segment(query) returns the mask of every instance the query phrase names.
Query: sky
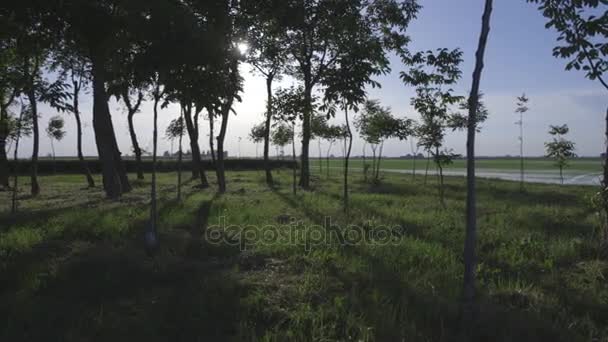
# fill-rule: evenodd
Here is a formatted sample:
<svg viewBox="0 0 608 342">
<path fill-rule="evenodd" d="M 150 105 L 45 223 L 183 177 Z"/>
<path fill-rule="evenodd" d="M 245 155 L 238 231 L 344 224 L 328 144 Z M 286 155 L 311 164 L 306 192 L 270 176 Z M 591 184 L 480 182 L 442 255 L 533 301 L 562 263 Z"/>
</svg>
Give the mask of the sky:
<svg viewBox="0 0 608 342">
<path fill-rule="evenodd" d="M 587 80 L 582 72 L 564 70 L 566 61 L 553 57 L 552 53 L 557 33 L 544 27 L 546 21 L 534 5 L 528 4 L 523 0 L 496 0 L 491 21 L 491 30 L 487 47 L 481 87 L 490 114 L 477 138 L 476 145 L 477 156 L 519 155 L 519 128 L 515 124 L 519 117 L 514 113 L 516 97 L 524 93 L 529 97 L 530 111 L 524 116 L 524 156 L 540 156 L 544 154 L 544 142 L 550 140 L 548 132 L 549 125 L 566 124 L 570 127 L 569 139 L 576 143 L 576 153 L 581 156 L 599 156 L 604 147 L 604 117 L 608 101 L 607 93 L 598 82 Z M 463 76 L 455 90 L 459 95 L 467 95 L 471 83 L 484 0 L 422 0 L 423 9 L 407 31 L 412 40 L 410 50 L 416 51 L 440 48 L 460 48 L 464 51 Z M 249 65 L 242 65 L 242 71 L 245 78 L 243 101 L 235 106 L 236 115 L 229 118 L 226 148 L 230 156 L 255 156 L 262 151 L 262 146 L 257 146 L 247 139 L 251 126 L 263 120 L 266 94 L 264 79 L 251 73 Z M 415 89 L 405 86 L 399 78 L 399 72 L 406 69 L 397 57 L 391 57 L 391 74 L 376 78 L 383 87 L 369 90 L 367 97 L 380 100 L 383 106 L 389 106 L 396 117 L 419 118 L 410 104 Z M 110 109 L 120 150 L 124 154 L 132 154 L 124 105 L 111 100 Z M 152 151 L 152 104 L 149 100 L 135 117 L 135 126 L 141 147 L 148 151 Z M 97 156 L 92 123 L 92 99 L 89 91 L 81 100 L 84 128 L 83 145 L 84 155 Z M 67 134 L 55 147 L 57 156 L 75 156 L 76 150 L 75 119 L 63 113 L 65 117 Z M 57 113 L 46 105 L 40 105 L 41 134 L 40 155 L 45 156 L 52 152 L 50 142 L 44 131 L 49 118 Z M 383 153 L 387 156 L 401 156 L 412 152 L 410 141 L 389 140 L 385 143 Z M 444 145 L 460 154 L 465 154 L 466 136 L 461 132 L 449 133 Z M 179 107 L 171 106 L 159 113 L 159 128 L 162 133 L 171 120 L 179 116 Z M 200 150 L 208 150 L 208 123 L 201 120 Z M 25 138 L 20 144 L 20 157 L 27 158 L 31 153 L 33 140 Z M 159 153 L 171 150 L 171 144 L 162 135 L 159 140 Z M 361 139 L 356 137 L 353 146 L 353 155 L 361 155 L 363 146 Z M 343 114 L 339 112 L 332 122 L 338 124 L 343 123 Z M 311 143 L 311 155 L 318 155 L 317 142 Z M 342 155 L 341 147 L 334 146 L 331 152 L 337 156 Z M 293 80 L 285 79 L 280 85 L 287 86 L 293 84 Z"/>
</svg>

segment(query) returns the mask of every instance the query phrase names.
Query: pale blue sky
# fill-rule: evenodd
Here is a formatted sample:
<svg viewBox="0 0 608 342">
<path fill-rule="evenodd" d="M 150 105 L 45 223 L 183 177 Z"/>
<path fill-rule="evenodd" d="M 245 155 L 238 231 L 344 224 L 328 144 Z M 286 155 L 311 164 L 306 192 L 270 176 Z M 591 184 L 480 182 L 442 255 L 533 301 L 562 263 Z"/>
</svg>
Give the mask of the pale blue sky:
<svg viewBox="0 0 608 342">
<path fill-rule="evenodd" d="M 552 49 L 555 44 L 556 33 L 544 28 L 545 20 L 535 7 L 522 0 L 495 0 L 495 4 L 481 85 L 490 114 L 477 140 L 478 155 L 518 155 L 518 129 L 514 123 L 517 119 L 514 113 L 515 97 L 525 92 L 530 99 L 530 109 L 525 119 L 526 155 L 535 156 L 544 154 L 543 143 L 549 139 L 547 132 L 549 124 L 568 124 L 571 129 L 570 138 L 575 141 L 578 155 L 597 156 L 603 149 L 604 114 L 608 105 L 608 95 L 599 83 L 587 80 L 581 72 L 564 71 L 565 61 L 552 57 Z M 424 7 L 418 19 L 410 26 L 411 50 L 424 50 L 442 47 L 453 48 L 459 47 L 464 51 L 463 78 L 455 89 L 464 96 L 470 87 L 474 58 L 481 22 L 483 0 L 421 0 Z M 238 137 L 242 137 L 241 155 L 255 156 L 257 148 L 246 139 L 252 125 L 260 121 L 264 111 L 265 89 L 263 80 L 245 71 L 246 78 L 243 102 L 236 106 L 237 115 L 230 118 L 226 144 L 230 155 L 237 155 Z M 369 98 L 377 98 L 385 105 L 391 107 L 396 116 L 418 118 L 409 103 L 414 90 L 404 86 L 398 76 L 403 67 L 397 58 L 392 58 L 392 74 L 378 78 L 383 88 L 370 90 Z M 121 105 L 113 102 L 110 107 L 121 151 L 125 154 L 132 153 L 124 110 Z M 145 103 L 142 113 L 136 115 L 136 126 L 142 147 L 151 150 L 152 117 L 151 104 Z M 91 125 L 91 101 L 88 95 L 82 102 L 85 126 L 85 155 L 97 155 Z M 56 147 L 58 155 L 75 155 L 74 119 L 66 116 L 68 135 Z M 410 153 L 410 142 L 388 141 L 384 149 L 385 155 L 396 156 Z M 465 136 L 461 133 L 449 133 L 445 145 L 461 154 L 465 149 Z M 176 107 L 170 107 L 161 113 L 159 124 L 162 130 L 179 112 Z M 49 117 L 56 114 L 46 106 L 41 106 L 41 126 L 45 126 Z M 201 122 L 201 150 L 207 150 L 207 123 Z M 20 156 L 25 157 L 31 153 L 31 139 L 23 140 Z M 42 136 L 40 154 L 45 155 L 50 152 L 48 137 Z M 161 139 L 159 151 L 170 150 L 170 143 Z M 360 140 L 356 138 L 353 153 L 360 154 L 362 145 Z M 338 114 L 335 123 L 343 123 L 342 114 Z M 311 152 L 315 156 L 318 151 L 314 142 Z M 334 154 L 340 154 L 339 147 L 334 147 Z M 290 79 L 283 82 L 290 85 Z"/>
</svg>

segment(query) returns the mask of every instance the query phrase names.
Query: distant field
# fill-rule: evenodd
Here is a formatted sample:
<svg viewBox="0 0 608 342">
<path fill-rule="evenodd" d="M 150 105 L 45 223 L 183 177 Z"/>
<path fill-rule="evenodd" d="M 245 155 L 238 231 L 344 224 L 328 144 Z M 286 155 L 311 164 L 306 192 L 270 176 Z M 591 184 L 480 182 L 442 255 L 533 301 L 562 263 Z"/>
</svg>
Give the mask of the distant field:
<svg viewBox="0 0 608 342">
<path fill-rule="evenodd" d="M 578 173 L 582 172 L 589 173 L 602 172 L 602 160 L 599 158 L 580 158 L 571 161 L 570 164 L 564 171 Z M 521 162 L 517 159 L 500 159 L 478 159 L 475 166 L 479 169 L 505 170 L 519 170 Z M 549 170 L 558 170 L 553 160 L 541 158 L 529 158 L 524 160 L 525 169 L 529 171 L 540 170 L 544 171 Z M 381 169 L 394 169 L 411 170 L 414 162 L 412 159 L 383 159 L 381 162 Z M 466 159 L 455 160 L 453 164 L 446 167 L 448 169 L 465 169 Z M 351 167 L 363 168 L 363 159 L 351 159 Z M 330 162 L 330 167 L 341 167 L 343 163 L 342 159 L 332 159 Z M 426 167 L 426 159 L 416 159 L 416 165 L 417 169 Z M 318 163 L 317 158 L 313 163 Z M 368 163 L 371 163 L 371 159 L 368 159 Z M 432 164 L 430 168 L 435 168 Z M 323 165 L 325 167 L 325 160 Z"/>
</svg>

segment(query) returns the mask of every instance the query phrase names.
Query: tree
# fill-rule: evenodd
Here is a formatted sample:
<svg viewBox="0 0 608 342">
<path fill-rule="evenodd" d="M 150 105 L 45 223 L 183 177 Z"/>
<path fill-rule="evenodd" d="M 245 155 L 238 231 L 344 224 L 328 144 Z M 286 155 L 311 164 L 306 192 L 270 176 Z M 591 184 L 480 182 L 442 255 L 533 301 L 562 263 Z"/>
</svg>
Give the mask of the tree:
<svg viewBox="0 0 608 342">
<path fill-rule="evenodd" d="M 553 57 L 567 59 L 566 70 L 583 70 L 587 79 L 594 81 L 598 81 L 604 89 L 608 92 L 608 81 L 605 75 L 608 70 L 608 31 L 605 26 L 608 19 L 608 12 L 601 12 L 601 5 L 606 7 L 606 0 L 526 0 L 531 3 L 539 4 L 538 8 L 547 20 L 545 27 L 555 29 L 558 33 L 558 45 L 553 50 Z M 603 178 L 599 202 L 604 214 L 604 229 L 608 232 L 608 107 L 605 114 L 605 146 Z"/>
<path fill-rule="evenodd" d="M 16 53 L 11 39 L 5 39 L 8 33 L 4 30 L 0 30 L 0 66 L 0 189 L 9 189 L 9 171 L 7 153 L 7 143 L 9 140 L 10 129 L 12 120 L 12 116 L 9 109 L 14 103 L 17 97 L 19 89 L 19 81 L 18 73 L 16 69 Z"/>
<path fill-rule="evenodd" d="M 553 141 L 545 143 L 546 157 L 555 159 L 554 160 L 559 169 L 561 184 L 564 184 L 563 172 L 563 168 L 568 165 L 568 159 L 576 157 L 575 151 L 575 143 L 564 138 L 564 137 L 569 131 L 568 125 L 556 126 L 551 125 L 550 127 L 549 134 L 553 136 Z"/>
<path fill-rule="evenodd" d="M 445 207 L 443 177 L 443 166 L 451 163 L 453 158 L 459 157 L 447 149 L 442 148 L 446 129 L 451 125 L 453 113 L 450 112 L 450 107 L 462 101 L 463 97 L 454 95 L 451 88 L 461 77 L 459 66 L 462 61 L 462 53 L 460 49 L 449 50 L 445 48 L 441 48 L 434 51 L 419 52 L 413 55 L 407 54 L 402 56 L 403 62 L 411 68 L 406 72 L 401 72 L 400 77 L 406 85 L 416 86 L 416 95 L 411 102 L 413 106 L 421 115 L 421 121 L 418 127 L 419 143 L 432 157 L 439 171 L 439 184 L 438 188 L 441 206 Z"/>
<path fill-rule="evenodd" d="M 87 65 L 86 61 L 73 54 L 72 50 L 75 46 L 61 46 L 53 55 L 53 62 L 51 65 L 51 70 L 56 70 L 60 71 L 60 78 L 65 79 L 69 78 L 69 83 L 71 83 L 71 92 L 72 104 L 66 106 L 67 111 L 73 114 L 76 121 L 77 134 L 77 155 L 81 164 L 82 170 L 86 178 L 89 189 L 94 187 L 95 183 L 87 163 L 84 158 L 82 150 L 82 124 L 80 114 L 79 97 L 81 91 L 85 90 L 88 80 Z"/>
<path fill-rule="evenodd" d="M 177 192 L 177 201 L 181 200 L 181 175 L 183 150 L 182 149 L 182 140 L 185 133 L 185 126 L 183 116 L 183 111 L 181 111 L 179 117 L 171 121 L 166 129 L 165 134 L 166 138 L 172 141 L 178 139 L 179 148 L 178 151 L 178 169 Z"/>
<path fill-rule="evenodd" d="M 480 111 L 478 108 L 479 103 L 480 85 L 481 77 L 484 64 L 484 56 L 490 29 L 490 21 L 492 10 L 492 0 L 486 0 L 482 19 L 482 23 L 478 46 L 476 54 L 476 61 L 472 79 L 472 85 L 468 101 L 467 158 L 467 189 L 466 212 L 466 229 L 464 249 L 464 259 L 463 296 L 463 315 L 467 324 L 471 324 L 474 310 L 473 309 L 475 294 L 475 280 L 476 260 L 475 247 L 477 238 L 476 205 L 475 162 L 475 134 L 478 128 L 477 117 Z"/>
<path fill-rule="evenodd" d="M 11 133 L 11 139 L 13 139 L 15 143 L 14 154 L 14 164 L 13 166 L 14 170 L 12 200 L 11 211 L 13 214 L 17 212 L 18 208 L 17 196 L 18 190 L 18 151 L 20 138 L 24 136 L 29 136 L 32 134 L 31 117 L 31 112 L 30 108 L 22 103 L 19 117 L 15 120 L 13 122 Z"/>
<path fill-rule="evenodd" d="M 246 61 L 254 67 L 254 72 L 260 74 L 264 77 L 266 82 L 267 102 L 267 109 L 265 114 L 264 129 L 264 163 L 266 182 L 270 187 L 273 183 L 269 159 L 270 137 L 270 130 L 273 113 L 273 95 L 272 86 L 274 79 L 278 80 L 285 71 L 287 61 L 286 46 L 286 36 L 284 31 L 281 27 L 274 8 L 263 1 L 248 1 L 245 5 L 250 7 L 245 8 L 243 16 L 246 22 L 246 33 L 248 49 Z"/>
<path fill-rule="evenodd" d="M 311 129 L 311 122 L 313 115 L 313 95 L 315 87 L 327 87 L 326 81 L 333 70 L 339 69 L 341 60 L 357 49 L 351 50 L 348 37 L 359 36 L 358 41 L 366 41 L 378 48 L 383 58 L 390 51 L 402 52 L 408 39 L 405 35 L 405 31 L 410 22 L 416 15 L 420 7 L 416 1 L 407 0 L 341 1 L 326 0 L 312 1 L 275 1 L 271 4 L 283 14 L 281 25 L 285 29 L 287 36 L 287 49 L 290 60 L 294 66 L 290 73 L 302 82 L 304 105 L 302 116 L 302 144 L 300 186 L 308 189 L 310 184 L 309 159 L 309 144 L 312 136 Z"/>
<path fill-rule="evenodd" d="M 523 115 L 530 109 L 526 106 L 529 100 L 524 93 L 522 96 L 517 97 L 516 108 L 515 112 L 519 114 L 520 117 L 516 124 L 519 125 L 520 131 L 519 142 L 520 140 L 520 190 L 523 191 L 524 187 L 524 126 Z"/>
<path fill-rule="evenodd" d="M 281 148 L 282 152 L 282 155 L 284 155 L 284 146 L 290 144 L 293 136 L 292 126 L 285 123 L 278 123 L 275 128 L 272 132 L 271 140 L 273 144 Z"/>
<path fill-rule="evenodd" d="M 53 162 L 55 162 L 55 157 L 54 140 L 58 141 L 62 140 L 66 133 L 64 129 L 64 125 L 65 123 L 63 118 L 59 116 L 54 116 L 49 119 L 47 127 L 45 131 L 47 135 L 50 139 L 53 156 Z"/>
<path fill-rule="evenodd" d="M 345 131 L 344 133 L 343 127 L 336 125 L 328 125 L 325 130 L 322 134 L 322 136 L 328 143 L 326 154 L 326 174 L 329 179 L 330 173 L 330 155 L 331 149 L 333 145 L 337 140 L 342 139 L 345 135 Z M 318 161 L 321 163 L 321 160 Z"/>
<path fill-rule="evenodd" d="M 379 173 L 384 141 L 391 138 L 398 138 L 401 140 L 407 139 L 411 132 L 412 121 L 408 119 L 400 119 L 393 117 L 390 112 L 390 108 L 381 106 L 378 100 L 367 100 L 360 115 L 356 118 L 355 125 L 364 141 L 372 147 L 372 172 L 375 182 L 379 182 Z"/>
<path fill-rule="evenodd" d="M 118 91 L 117 99 L 118 98 L 122 99 L 127 109 L 127 119 L 129 131 L 133 152 L 135 156 L 137 178 L 143 181 L 144 177 L 142 163 L 142 151 L 139 145 L 134 125 L 133 118 L 135 114 L 139 112 L 144 96 L 143 89 L 134 89 L 128 86 L 123 85 Z M 135 99 L 134 103 L 132 100 L 133 96 Z"/>
<path fill-rule="evenodd" d="M 323 163 L 322 162 L 322 141 L 328 129 L 327 116 L 322 114 L 316 114 L 316 113 L 312 116 L 311 120 L 310 139 L 312 140 L 316 139 L 318 144 L 318 152 L 319 172 L 319 176 L 323 175 L 322 174 Z M 314 101 L 313 103 L 314 108 L 313 111 L 314 113 L 316 108 Z"/>
</svg>

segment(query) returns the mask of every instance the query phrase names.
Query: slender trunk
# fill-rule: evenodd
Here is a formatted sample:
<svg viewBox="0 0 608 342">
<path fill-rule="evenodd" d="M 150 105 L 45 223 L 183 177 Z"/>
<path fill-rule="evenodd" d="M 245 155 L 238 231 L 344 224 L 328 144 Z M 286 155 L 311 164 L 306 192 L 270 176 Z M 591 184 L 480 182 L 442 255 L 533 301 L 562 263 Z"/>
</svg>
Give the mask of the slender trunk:
<svg viewBox="0 0 608 342">
<path fill-rule="evenodd" d="M 379 173 L 381 160 L 383 148 L 383 143 L 384 143 L 383 141 L 380 145 L 378 156 L 378 158 L 376 167 L 375 178 L 377 182 L 379 179 Z"/>
<path fill-rule="evenodd" d="M 23 115 L 24 109 L 23 111 L 23 107 L 20 112 L 18 124 L 17 128 L 17 132 L 15 141 L 13 173 L 14 173 L 14 177 L 12 197 L 12 202 L 11 211 L 13 214 L 17 212 L 18 208 L 17 193 L 18 195 L 18 152 L 19 142 L 21 134 L 21 127 L 23 124 Z"/>
<path fill-rule="evenodd" d="M 559 169 L 560 175 L 561 185 L 565 184 L 564 183 L 563 172 L 563 166 L 561 165 L 560 164 Z"/>
<path fill-rule="evenodd" d="M 76 121 L 77 127 L 77 153 L 82 169 L 87 181 L 88 187 L 91 188 L 95 186 L 94 180 L 92 176 L 89 168 L 84 158 L 82 150 L 82 126 L 79 109 L 79 94 L 80 86 L 78 82 L 74 81 L 73 86 L 74 93 L 73 94 L 73 113 Z"/>
<path fill-rule="evenodd" d="M 225 168 L 224 165 L 224 140 L 226 132 L 229 115 L 230 108 L 226 109 L 222 107 L 222 120 L 219 134 L 217 138 L 217 160 L 216 169 L 218 184 L 218 191 L 222 194 L 226 192 Z"/>
<path fill-rule="evenodd" d="M 93 125 L 98 153 L 102 168 L 103 184 L 104 190 L 108 198 L 116 198 L 120 197 L 122 193 L 130 191 L 131 189 L 123 163 L 117 146 L 115 134 L 108 105 L 108 98 L 105 87 L 105 79 L 104 60 L 102 56 L 94 53 L 92 60 L 93 88 Z"/>
<path fill-rule="evenodd" d="M 523 191 L 524 187 L 524 151 L 523 153 L 524 148 L 524 144 L 523 125 L 523 113 L 520 113 L 520 191 Z"/>
<path fill-rule="evenodd" d="M 604 216 L 606 221 L 604 223 L 604 236 L 607 241 L 604 241 L 604 243 L 608 243 L 608 192 L 608 133 L 608 109 L 607 107 L 605 118 L 605 146 L 604 161 L 603 172 L 602 187 L 603 191 L 599 192 L 602 194 L 604 206 Z"/>
<path fill-rule="evenodd" d="M 9 188 L 9 171 L 7 154 L 6 149 L 6 145 L 8 134 L 8 115 L 5 104 L 0 102 L 1 107 L 0 108 L 0 188 Z M 4 101 L 4 98 L 0 98 L 0 101 Z"/>
<path fill-rule="evenodd" d="M 366 151 L 366 144 L 364 141 L 363 148 L 363 156 L 362 154 L 363 160 L 363 168 L 364 182 L 367 182 L 367 174 Z"/>
<path fill-rule="evenodd" d="M 136 168 L 137 175 L 137 179 L 142 180 L 144 179 L 144 176 L 142 168 L 142 154 L 141 149 L 138 143 L 133 121 L 134 112 L 129 112 L 127 117 L 128 121 L 128 126 L 131 140 L 134 154 L 135 154 Z"/>
<path fill-rule="evenodd" d="M 321 177 L 322 173 L 322 153 L 321 142 L 321 138 L 317 139 L 318 145 L 318 155 L 319 173 L 319 177 Z"/>
<path fill-rule="evenodd" d="M 424 183 L 425 187 L 427 185 L 428 173 L 430 165 L 430 153 L 427 152 L 427 161 L 425 170 Z"/>
<path fill-rule="evenodd" d="M 53 171 L 54 176 L 56 173 L 56 159 L 54 147 L 54 139 L 52 138 L 50 138 L 50 142 L 52 151 Z"/>
<path fill-rule="evenodd" d="M 329 141 L 329 145 L 326 156 L 326 175 L 328 179 L 330 176 L 330 157 L 329 157 L 333 142 L 331 141 Z M 319 162 L 321 163 L 321 161 L 319 158 Z"/>
<path fill-rule="evenodd" d="M 273 76 L 271 75 L 266 78 L 267 100 L 267 108 L 265 124 L 264 139 L 264 165 L 266 178 L 266 182 L 268 186 L 273 186 L 273 181 L 270 163 L 269 159 L 270 137 L 270 131 L 272 116 L 272 88 Z"/>
<path fill-rule="evenodd" d="M 312 98 L 312 85 L 311 81 L 310 70 L 305 73 L 305 90 L 304 88 L 305 105 L 303 118 L 302 137 L 301 169 L 300 180 L 300 186 L 305 189 L 310 189 L 310 179 L 309 156 L 309 146 L 311 135 Z"/>
<path fill-rule="evenodd" d="M 295 134 L 295 120 L 292 129 L 292 159 L 293 163 L 292 167 L 293 179 L 292 188 L 293 186 L 293 191 L 294 197 L 297 193 L 297 165 L 296 156 L 295 139 L 296 135 Z"/>
<path fill-rule="evenodd" d="M 411 150 L 413 154 L 413 166 L 412 179 L 415 180 L 416 174 L 416 165 L 418 149 L 414 150 L 414 145 L 413 140 L 414 139 L 410 140 L 411 148 Z"/>
<path fill-rule="evenodd" d="M 464 250 L 464 257 L 463 306 L 463 316 L 468 323 L 472 322 L 474 315 L 475 283 L 476 257 L 475 248 L 477 237 L 476 204 L 475 161 L 475 135 L 477 127 L 476 117 L 481 76 L 484 64 L 483 63 L 485 49 L 490 29 L 490 18 L 492 10 L 492 0 L 486 0 L 482 21 L 482 25 L 476 57 L 476 62 L 473 74 L 473 81 L 469 98 L 469 115 L 467 137 L 467 172 L 466 231 Z"/>
<path fill-rule="evenodd" d="M 373 181 L 376 181 L 376 153 L 377 145 L 371 145 L 372 147 L 372 173 Z"/>
<path fill-rule="evenodd" d="M 210 152 L 212 160 L 212 164 L 215 168 L 216 164 L 216 154 L 214 148 L 214 138 L 215 140 L 214 133 L 214 113 L 211 108 L 212 107 L 207 107 L 209 119 L 209 138 Z"/>
<path fill-rule="evenodd" d="M 181 199 L 181 194 L 182 172 L 182 157 L 183 149 L 182 151 L 183 129 L 183 125 L 180 130 L 179 140 L 178 161 L 178 169 L 177 190 L 177 200 L 180 201 Z M 183 118 L 183 111 L 182 111 L 180 119 L 181 119 L 181 124 L 182 126 L 184 121 Z"/>
<path fill-rule="evenodd" d="M 200 177 L 200 182 L 201 187 L 205 188 L 209 187 L 208 180 L 202 164 L 201 157 L 200 149 L 198 143 L 198 133 L 195 129 L 194 124 L 192 120 L 192 104 L 182 104 L 186 126 L 190 139 L 190 143 L 192 155 L 192 175 L 193 179 Z"/>
<path fill-rule="evenodd" d="M 38 181 L 38 165 L 39 143 L 39 120 L 37 108 L 37 102 L 33 85 L 30 85 L 30 87 L 27 91 L 27 95 L 32 113 L 33 131 L 33 146 L 31 162 L 30 170 L 31 186 L 31 194 L 36 197 L 40 192 L 40 187 Z"/>
<path fill-rule="evenodd" d="M 352 148 L 352 132 L 350 126 L 348 114 L 348 108 L 349 107 L 345 106 L 345 119 L 347 131 L 348 139 L 348 147 L 346 151 L 344 162 L 344 188 L 343 190 L 344 206 L 343 208 L 345 213 L 348 213 L 349 207 L 349 199 L 348 182 L 349 160 Z"/>
<path fill-rule="evenodd" d="M 149 254 L 152 254 L 158 247 L 157 225 L 158 221 L 157 196 L 156 181 L 157 144 L 158 130 L 157 132 L 158 110 L 158 103 L 160 100 L 160 91 L 157 83 L 154 95 L 154 102 L 153 135 L 152 167 L 151 194 L 150 221 L 145 240 L 146 244 L 146 249 Z"/>
</svg>

